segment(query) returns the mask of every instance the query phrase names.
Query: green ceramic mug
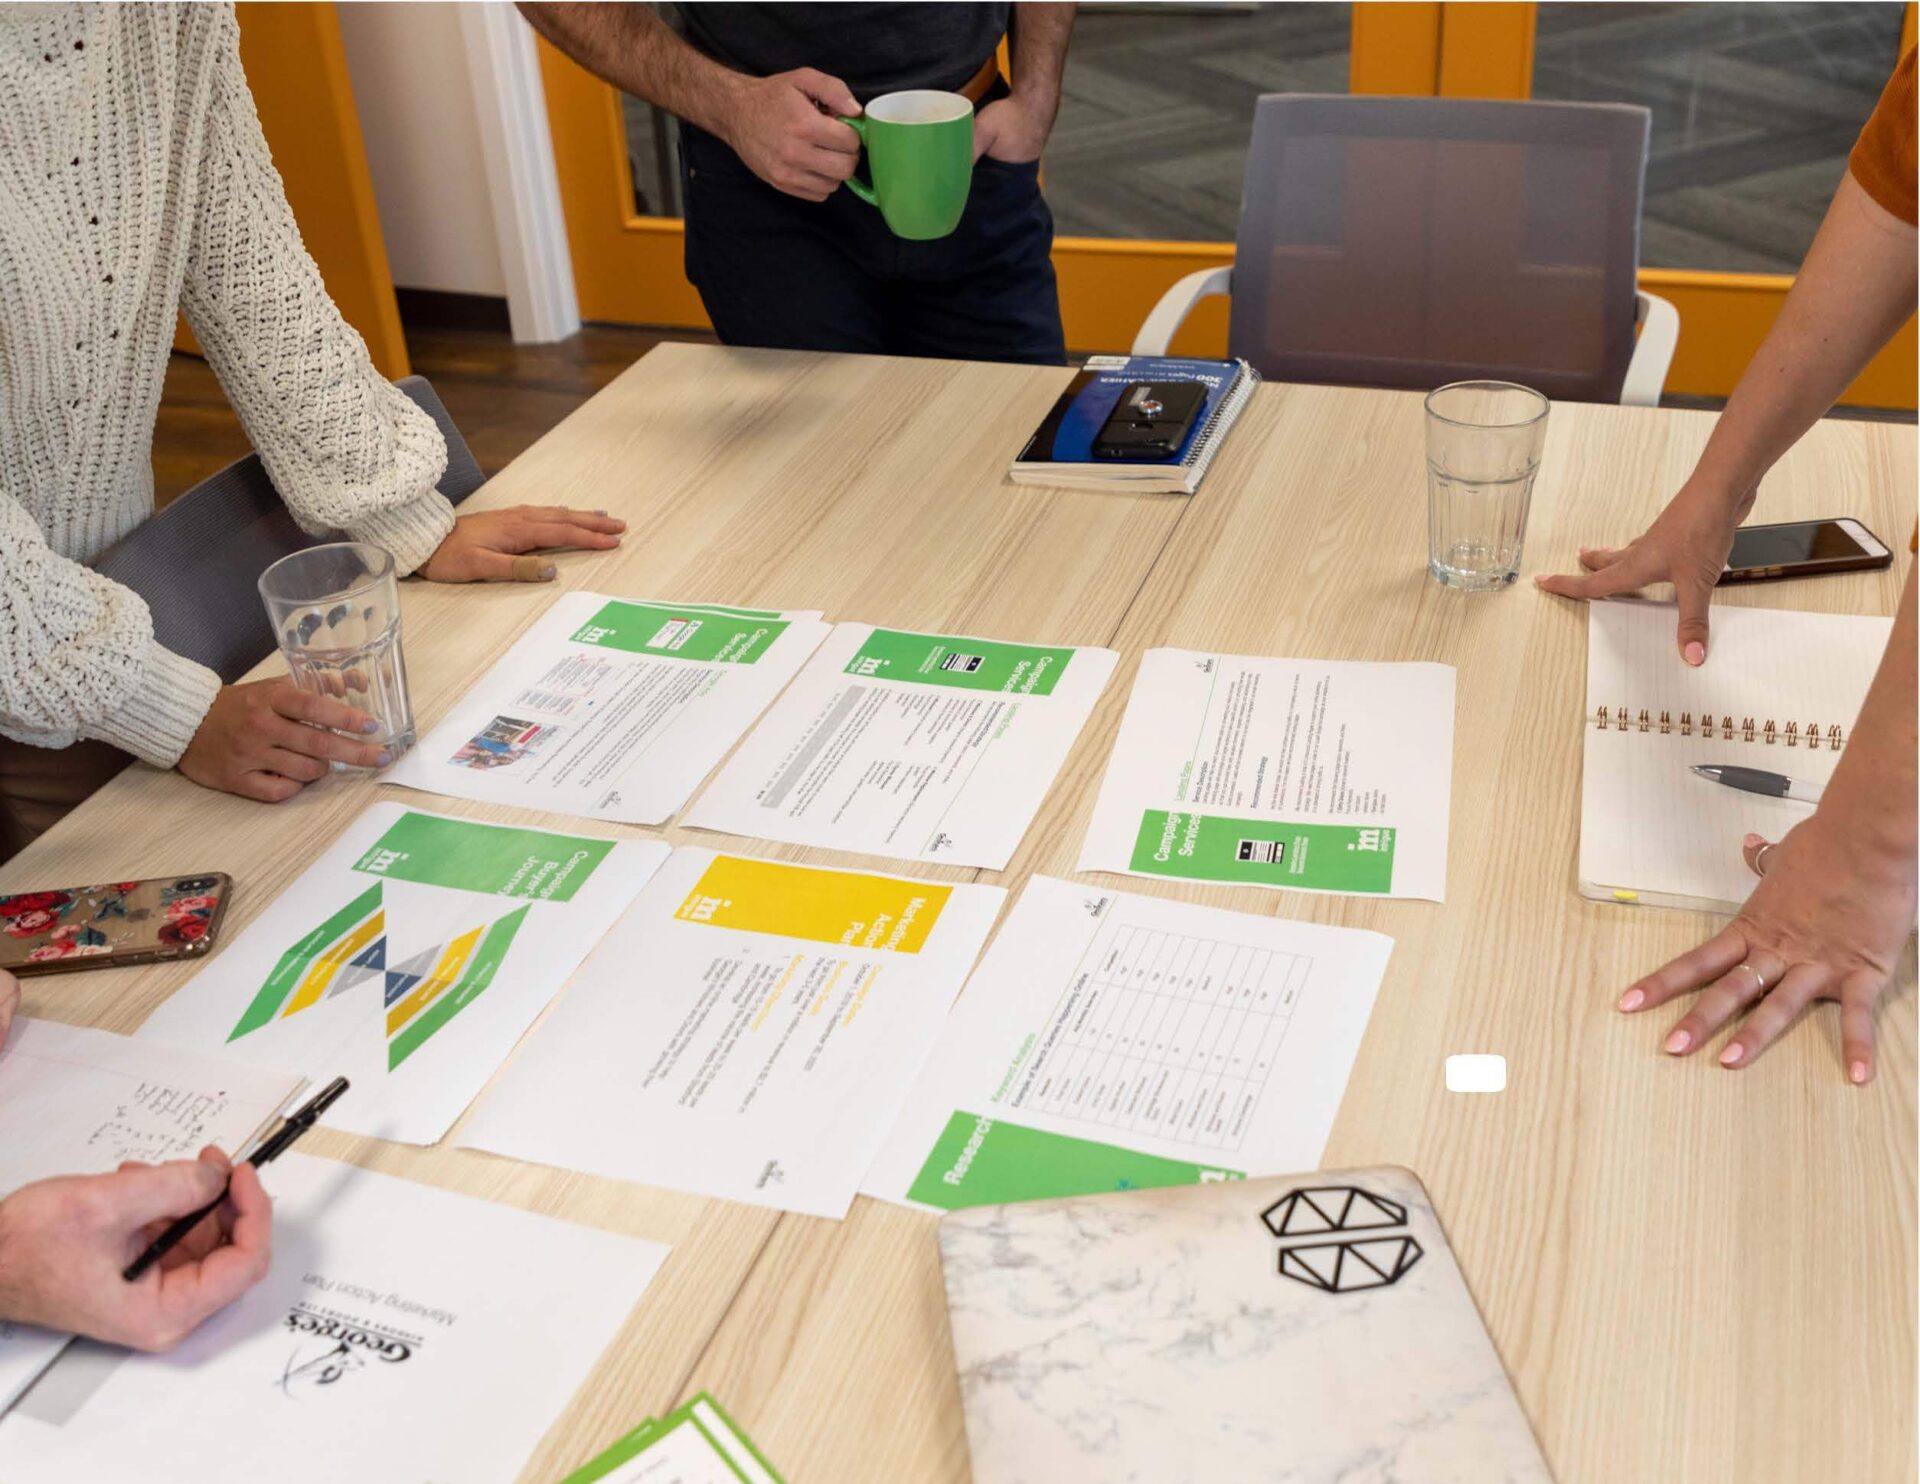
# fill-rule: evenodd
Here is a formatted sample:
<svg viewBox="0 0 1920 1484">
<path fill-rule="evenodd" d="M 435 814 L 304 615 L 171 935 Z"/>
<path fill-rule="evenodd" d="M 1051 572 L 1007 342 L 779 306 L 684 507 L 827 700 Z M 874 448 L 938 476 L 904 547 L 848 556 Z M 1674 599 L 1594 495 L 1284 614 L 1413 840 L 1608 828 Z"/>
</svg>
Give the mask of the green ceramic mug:
<svg viewBox="0 0 1920 1484">
<path fill-rule="evenodd" d="M 951 234 L 960 221 L 968 198 L 973 170 L 973 104 L 961 94 L 930 90 L 912 90 L 885 94 L 866 105 L 863 116 L 842 119 L 860 134 L 866 149 L 871 183 L 854 176 L 846 184 L 856 195 L 879 210 L 894 235 L 907 240 L 932 240 Z"/>
</svg>

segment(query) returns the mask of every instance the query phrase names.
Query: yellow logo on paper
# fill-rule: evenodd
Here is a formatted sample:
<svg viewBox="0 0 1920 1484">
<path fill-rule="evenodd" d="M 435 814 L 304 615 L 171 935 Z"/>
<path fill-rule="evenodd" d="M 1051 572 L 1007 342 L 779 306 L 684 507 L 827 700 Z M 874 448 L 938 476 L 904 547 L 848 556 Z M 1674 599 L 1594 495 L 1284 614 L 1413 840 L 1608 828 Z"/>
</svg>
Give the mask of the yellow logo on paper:
<svg viewBox="0 0 1920 1484">
<path fill-rule="evenodd" d="M 678 920 L 805 940 L 905 953 L 918 953 L 951 894 L 951 886 L 764 860 L 721 855 L 712 862 L 675 914 Z"/>
</svg>

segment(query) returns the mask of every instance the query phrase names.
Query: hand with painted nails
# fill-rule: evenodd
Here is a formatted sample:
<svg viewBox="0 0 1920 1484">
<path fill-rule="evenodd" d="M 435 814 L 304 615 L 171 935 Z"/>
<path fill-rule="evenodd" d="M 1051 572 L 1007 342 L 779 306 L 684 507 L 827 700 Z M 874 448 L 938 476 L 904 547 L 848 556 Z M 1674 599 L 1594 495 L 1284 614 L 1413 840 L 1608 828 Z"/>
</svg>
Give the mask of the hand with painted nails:
<svg viewBox="0 0 1920 1484">
<path fill-rule="evenodd" d="M 1690 479 L 1643 534 L 1622 548 L 1582 548 L 1579 554 L 1586 575 L 1540 575 L 1535 585 L 1555 595 L 1584 600 L 1598 599 L 1664 582 L 1673 584 L 1679 612 L 1677 646 L 1685 662 L 1696 667 L 1706 660 L 1709 635 L 1708 616 L 1712 593 L 1725 566 L 1736 529 L 1753 504 L 1754 489 L 1735 495 Z"/>
<path fill-rule="evenodd" d="M 551 581 L 557 574 L 556 564 L 534 553 L 617 548 L 626 523 L 601 511 L 583 511 L 551 506 L 520 506 L 461 515 L 450 533 L 417 572 L 430 581 L 453 583 L 485 581 Z"/>
<path fill-rule="evenodd" d="M 374 716 L 349 704 L 347 699 L 310 693 L 284 677 L 221 687 L 176 768 L 201 786 L 265 802 L 282 802 L 329 773 L 332 762 L 367 768 L 384 767 L 392 758 L 378 743 L 359 739 L 379 730 Z"/>
<path fill-rule="evenodd" d="M 1663 1043 L 1670 1055 L 1690 1055 L 1736 1018 L 1740 1025 L 1718 1055 L 1719 1064 L 1732 1069 L 1749 1065 L 1817 1000 L 1839 1001 L 1843 1067 L 1849 1081 L 1863 1085 L 1874 1073 L 1874 1008 L 1891 981 L 1915 917 L 1913 866 L 1817 812 L 1775 845 L 1749 834 L 1743 848 L 1749 865 L 1765 873 L 1741 911 L 1722 932 L 1633 985 L 1618 1003 L 1623 1012 L 1647 1011 L 1696 990 L 1701 993 Z"/>
</svg>

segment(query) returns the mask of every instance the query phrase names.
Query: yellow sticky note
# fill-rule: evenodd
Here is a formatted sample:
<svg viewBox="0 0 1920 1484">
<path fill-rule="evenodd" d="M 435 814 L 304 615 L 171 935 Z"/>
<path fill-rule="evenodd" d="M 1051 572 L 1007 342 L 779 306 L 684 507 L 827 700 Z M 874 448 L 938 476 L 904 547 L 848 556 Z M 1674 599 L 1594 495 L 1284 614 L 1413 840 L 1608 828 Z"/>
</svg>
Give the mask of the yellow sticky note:
<svg viewBox="0 0 1920 1484">
<path fill-rule="evenodd" d="M 951 887 L 883 876 L 823 869 L 773 861 L 722 855 L 714 859 L 675 914 L 677 920 L 821 942 L 907 953 L 919 952 L 951 893 Z"/>
</svg>

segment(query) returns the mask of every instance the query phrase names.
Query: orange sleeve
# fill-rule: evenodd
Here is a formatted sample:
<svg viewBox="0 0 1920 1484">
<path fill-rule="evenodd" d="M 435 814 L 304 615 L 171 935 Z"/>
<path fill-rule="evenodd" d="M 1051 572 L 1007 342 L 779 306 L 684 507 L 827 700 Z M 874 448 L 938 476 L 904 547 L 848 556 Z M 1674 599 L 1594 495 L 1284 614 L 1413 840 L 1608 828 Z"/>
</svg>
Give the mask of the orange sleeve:
<svg viewBox="0 0 1920 1484">
<path fill-rule="evenodd" d="M 1858 184 L 1885 210 L 1911 225 L 1917 224 L 1916 179 L 1916 53 L 1910 50 L 1900 61 L 1850 155 L 1848 168 Z"/>
</svg>

